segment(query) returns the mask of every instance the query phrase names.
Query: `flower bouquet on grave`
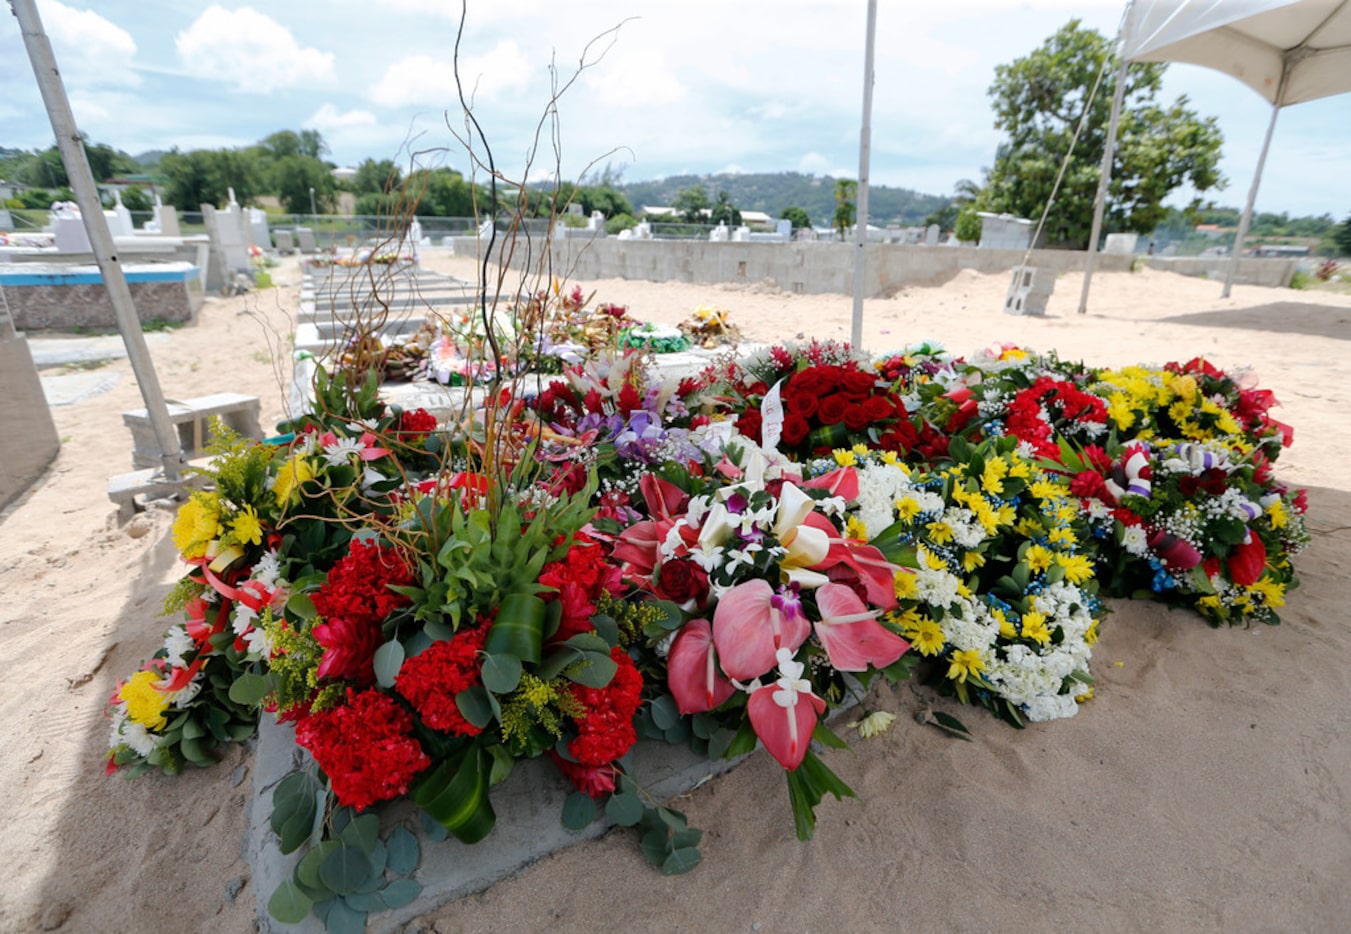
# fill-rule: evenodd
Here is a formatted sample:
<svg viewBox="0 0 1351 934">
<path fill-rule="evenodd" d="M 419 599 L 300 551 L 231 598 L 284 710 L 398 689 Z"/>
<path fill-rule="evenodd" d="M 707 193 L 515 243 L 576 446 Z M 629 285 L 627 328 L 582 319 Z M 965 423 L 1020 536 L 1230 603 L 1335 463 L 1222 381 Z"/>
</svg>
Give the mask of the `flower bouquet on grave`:
<svg viewBox="0 0 1351 934">
<path fill-rule="evenodd" d="M 953 438 L 951 466 L 911 469 L 890 452 L 838 452 L 833 460 L 813 462 L 812 471 L 835 470 L 840 463 L 850 464 L 858 475 L 858 493 L 847 514 L 850 534 L 870 540 L 887 558 L 910 572 L 896 575 L 897 606 L 883 619 L 900 630 L 918 652 L 920 675 L 965 703 L 980 703 L 1012 725 L 1073 716 L 1079 702 L 1091 697 L 1090 655 L 1104 611 L 1097 597 L 1091 557 L 1083 552 L 1085 521 L 1065 482 L 1020 454 L 1013 439 L 992 440 L 973 447 Z M 940 716 L 939 725 L 965 729 Z"/>
<path fill-rule="evenodd" d="M 856 688 L 850 678 L 865 684 L 880 671 L 895 680 L 906 676 L 908 642 L 880 617 L 895 606 L 896 568 L 875 548 L 845 535 L 838 522 L 847 501 L 857 493 L 857 479 L 848 468 L 805 482 L 789 463 L 773 459 L 741 438 L 729 444 L 718 460 L 702 470 L 669 463 L 642 477 L 641 487 L 648 517 L 622 530 L 612 549 L 625 579 L 644 596 L 679 608 L 644 630 L 647 640 L 646 669 L 665 673 L 653 679 L 668 690 L 639 713 L 640 729 L 646 734 L 677 741 L 692 733 L 692 746 L 716 759 L 751 752 L 759 741 L 784 768 L 798 837 L 809 839 L 815 826 L 814 807 L 825 794 L 854 794 L 811 750 L 812 739 L 832 747 L 844 744 L 825 724 L 826 711 L 847 701 Z"/>
<path fill-rule="evenodd" d="M 1307 507 L 1305 491 L 1294 492 L 1273 479 L 1271 465 L 1258 447 L 1241 454 L 1246 443 L 1137 441 L 1109 451 L 1093 446 L 1080 450 L 1065 445 L 1059 460 L 1071 478 L 1070 489 L 1083 500 L 1099 546 L 1098 575 L 1106 592 L 1123 596 L 1146 597 L 1193 607 L 1213 624 L 1277 623 L 1287 592 L 1298 585 L 1291 559 L 1309 543 L 1303 519 Z"/>
</svg>

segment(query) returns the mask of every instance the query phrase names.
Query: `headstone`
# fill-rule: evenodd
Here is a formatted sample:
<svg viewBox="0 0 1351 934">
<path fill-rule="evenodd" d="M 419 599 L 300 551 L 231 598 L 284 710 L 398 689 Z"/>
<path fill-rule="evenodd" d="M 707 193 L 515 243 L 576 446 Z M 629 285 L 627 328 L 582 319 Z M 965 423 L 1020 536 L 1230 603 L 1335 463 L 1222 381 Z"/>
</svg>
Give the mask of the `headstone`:
<svg viewBox="0 0 1351 934">
<path fill-rule="evenodd" d="M 10 231 L 14 229 L 13 221 L 8 209 L 0 204 L 0 230 Z"/>
<path fill-rule="evenodd" d="M 477 231 L 479 239 L 487 239 L 492 237 L 494 233 L 494 222 L 492 218 L 488 216 L 479 226 Z"/>
<path fill-rule="evenodd" d="M 1055 276 L 1053 270 L 1022 266 L 1014 268 L 1004 310 L 1007 314 L 1031 316 L 1043 316 L 1050 296 L 1054 290 Z"/>
<path fill-rule="evenodd" d="M 410 222 L 408 238 L 412 244 L 417 245 L 423 243 L 423 231 L 419 220 L 415 218 Z"/>
<path fill-rule="evenodd" d="M 271 241 L 266 211 L 250 207 L 247 211 L 248 223 L 251 229 L 251 240 L 253 244 L 266 247 Z"/>
<path fill-rule="evenodd" d="M 792 239 L 792 221 L 786 218 L 779 218 L 776 224 L 776 232 L 784 241 Z"/>
<path fill-rule="evenodd" d="M 110 223 L 110 230 L 114 236 L 133 236 L 135 231 L 130 211 L 123 204 L 120 190 L 114 190 L 115 203 L 112 211 L 117 219 L 115 226 Z"/>
<path fill-rule="evenodd" d="M 1026 250 L 1030 242 L 1033 222 L 1007 214 L 995 214 L 987 212 L 977 212 L 982 221 L 982 229 L 979 247 L 990 249 L 1009 249 Z"/>
<path fill-rule="evenodd" d="M 727 242 L 729 238 L 729 232 L 725 222 L 720 222 L 717 227 L 709 232 L 709 242 Z"/>
<path fill-rule="evenodd" d="M 1135 251 L 1139 235 L 1135 233 L 1113 233 L 1106 236 L 1102 252 L 1106 254 L 1119 255 L 1132 255 Z"/>
<path fill-rule="evenodd" d="M 635 239 L 648 240 L 652 239 L 651 226 L 647 221 L 642 221 L 635 226 L 633 236 Z"/>
<path fill-rule="evenodd" d="M 592 231 L 604 231 L 605 223 L 605 217 L 603 213 L 599 211 L 593 211 L 588 219 L 587 230 Z"/>
<path fill-rule="evenodd" d="M 750 230 L 748 226 L 743 225 L 735 228 L 732 234 L 732 242 L 749 242 L 750 238 Z"/>
<path fill-rule="evenodd" d="M 56 250 L 63 252 L 91 252 L 92 248 L 78 206 L 72 202 L 57 202 L 52 205 L 51 214 L 51 226 Z"/>
<path fill-rule="evenodd" d="M 926 246 L 935 246 L 939 244 L 940 230 L 938 224 L 930 224 L 924 231 L 925 238 L 924 242 Z"/>
<path fill-rule="evenodd" d="M 238 220 L 238 216 L 227 211 L 217 211 L 213 205 L 203 204 L 201 210 L 212 249 L 212 261 L 220 274 L 219 281 L 228 283 L 235 271 L 247 271 L 250 267 L 248 252 Z M 217 277 L 209 276 L 210 281 L 217 281 Z"/>
<path fill-rule="evenodd" d="M 278 230 L 273 233 L 275 243 L 275 247 L 278 252 L 284 254 L 290 254 L 296 252 L 296 246 L 290 230 Z"/>
<path fill-rule="evenodd" d="M 161 236 L 172 237 L 177 237 L 181 236 L 177 211 L 175 207 L 171 205 L 165 206 L 157 193 L 154 211 L 154 217 L 158 228 L 158 232 Z"/>
<path fill-rule="evenodd" d="M 318 252 L 317 243 L 313 232 L 310 228 L 302 227 L 298 227 L 294 230 L 299 251 L 303 254 L 313 254 Z"/>
</svg>

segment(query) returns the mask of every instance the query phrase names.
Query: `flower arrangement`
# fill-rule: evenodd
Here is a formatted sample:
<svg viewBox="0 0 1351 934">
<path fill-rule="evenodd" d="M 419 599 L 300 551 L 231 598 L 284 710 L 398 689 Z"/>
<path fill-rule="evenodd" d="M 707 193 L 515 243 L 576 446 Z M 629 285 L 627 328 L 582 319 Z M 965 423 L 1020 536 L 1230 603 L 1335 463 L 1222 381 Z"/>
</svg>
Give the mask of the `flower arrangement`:
<svg viewBox="0 0 1351 934">
<path fill-rule="evenodd" d="M 1296 581 L 1291 560 L 1305 541 L 1303 495 L 1276 482 L 1272 464 L 1291 433 L 1268 416 L 1274 398 L 1199 361 L 1155 369 L 1096 370 L 1007 347 L 961 360 L 929 344 L 870 361 L 833 342 L 776 347 L 742 364 L 722 360 L 701 374 L 663 383 L 648 373 L 642 351 L 618 349 L 618 330 L 607 352 L 589 352 L 529 396 L 521 383 L 487 393 L 484 408 L 460 426 L 383 404 L 375 375 L 318 373 L 314 409 L 269 445 L 221 435 L 208 490 L 181 507 L 173 537 L 189 569 L 166 605 L 177 621 L 154 659 L 116 688 L 109 768 L 173 770 L 210 763 L 217 745 L 249 736 L 262 709 L 291 724 L 311 763 L 275 789 L 272 825 L 285 852 L 306 850 L 270 903 L 279 921 L 300 921 L 313 911 L 338 930 L 417 897 L 418 840 L 402 824 L 381 835 L 378 806 L 407 797 L 422 811 L 424 829 L 473 843 L 492 833 L 492 790 L 522 759 L 548 759 L 575 790 L 563 814 L 571 827 L 604 813 L 638 832 L 645 856 L 667 873 L 697 866 L 699 831 L 639 786 L 625 760 L 639 738 L 683 743 L 716 759 L 765 748 L 784 769 L 796 833 L 810 838 L 822 798 L 852 795 L 818 750 L 845 745 L 827 721 L 831 712 L 860 700 L 874 679 L 917 677 L 1016 726 L 1072 716 L 1092 695 L 1091 652 L 1106 612 L 1097 592 L 1178 600 L 1219 623 L 1270 622 Z M 854 721 L 860 737 L 887 727 L 881 710 Z"/>
</svg>

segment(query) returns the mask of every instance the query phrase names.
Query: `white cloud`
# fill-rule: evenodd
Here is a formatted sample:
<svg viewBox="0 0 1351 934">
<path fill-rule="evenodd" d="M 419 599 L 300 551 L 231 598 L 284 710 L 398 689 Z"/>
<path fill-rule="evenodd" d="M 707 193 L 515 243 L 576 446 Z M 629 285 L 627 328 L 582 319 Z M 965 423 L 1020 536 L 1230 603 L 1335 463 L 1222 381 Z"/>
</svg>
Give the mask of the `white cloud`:
<svg viewBox="0 0 1351 934">
<path fill-rule="evenodd" d="M 174 40 L 180 63 L 192 74 L 198 77 L 229 82 L 238 90 L 265 94 L 279 88 L 330 83 L 335 77 L 335 55 L 310 47 L 302 47 L 288 29 L 270 17 L 246 6 L 232 11 L 213 4 Z"/>
<path fill-rule="evenodd" d="M 326 102 L 320 106 L 318 110 L 302 123 L 305 127 L 312 127 L 323 131 L 373 125 L 376 123 L 376 116 L 370 111 L 358 109 L 342 112 L 334 105 Z"/>
<path fill-rule="evenodd" d="M 615 51 L 605 57 L 595 70 L 586 73 L 585 82 L 600 104 L 612 107 L 650 107 L 672 104 L 688 97 L 688 88 L 666 63 L 664 52 L 658 50 Z"/>
<path fill-rule="evenodd" d="M 402 59 L 389 66 L 382 77 L 370 90 L 369 99 L 384 106 L 395 107 L 425 104 L 445 106 L 454 101 L 457 94 L 453 62 L 448 58 L 436 58 L 426 55 L 414 55 Z M 508 91 L 523 89 L 529 84 L 531 65 L 514 40 L 502 40 L 485 55 L 461 57 L 459 70 L 467 99 L 471 95 L 480 102 L 493 99 Z"/>
<path fill-rule="evenodd" d="M 131 34 L 93 11 L 73 9 L 55 0 L 41 0 L 38 5 L 44 28 L 50 38 L 62 75 L 69 84 L 88 86 L 135 86 L 140 80 L 132 65 L 138 48 Z"/>
</svg>

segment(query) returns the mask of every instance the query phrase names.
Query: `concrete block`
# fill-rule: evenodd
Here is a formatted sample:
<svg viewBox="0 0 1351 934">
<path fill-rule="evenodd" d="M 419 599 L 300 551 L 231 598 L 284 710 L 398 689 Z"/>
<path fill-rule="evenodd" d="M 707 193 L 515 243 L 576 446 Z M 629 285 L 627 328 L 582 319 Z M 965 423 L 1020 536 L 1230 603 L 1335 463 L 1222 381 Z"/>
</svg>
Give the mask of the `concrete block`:
<svg viewBox="0 0 1351 934">
<path fill-rule="evenodd" d="M 1045 314 L 1046 306 L 1055 284 L 1055 275 L 1052 271 L 1033 267 L 1018 266 L 1014 268 L 1004 308 L 1005 313 L 1016 315 L 1041 316 Z"/>
<path fill-rule="evenodd" d="M 180 402 L 172 401 L 167 404 L 170 420 L 177 429 L 184 457 L 190 460 L 202 456 L 209 436 L 209 418 L 218 417 L 229 427 L 242 436 L 259 439 L 263 437 L 259 424 L 260 404 L 258 397 L 234 393 L 219 393 Z M 123 420 L 133 434 L 133 466 L 140 468 L 153 468 L 161 465 L 162 455 L 147 410 L 143 408 L 123 413 Z"/>
<path fill-rule="evenodd" d="M 0 472 L 0 508 L 26 492 L 42 475 L 60 451 L 60 442 L 27 341 L 6 328 L 8 336 L 0 337 L 0 455 L 5 466 Z"/>
</svg>

